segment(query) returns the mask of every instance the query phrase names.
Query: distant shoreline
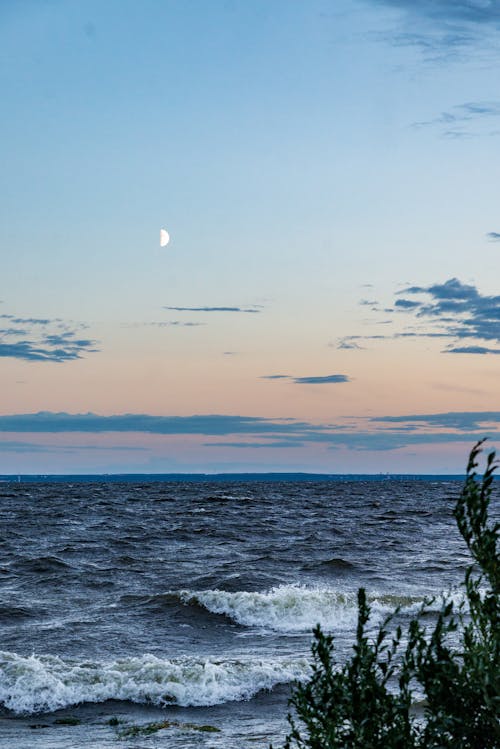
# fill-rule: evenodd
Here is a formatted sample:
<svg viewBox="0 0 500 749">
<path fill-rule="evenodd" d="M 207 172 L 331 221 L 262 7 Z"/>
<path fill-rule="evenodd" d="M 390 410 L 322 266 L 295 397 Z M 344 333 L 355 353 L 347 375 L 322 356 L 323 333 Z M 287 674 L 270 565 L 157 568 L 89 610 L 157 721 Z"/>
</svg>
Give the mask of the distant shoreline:
<svg viewBox="0 0 500 749">
<path fill-rule="evenodd" d="M 293 472 L 289 473 L 271 472 L 267 473 L 221 473 L 207 474 L 203 473 L 133 474 L 11 474 L 0 475 L 0 483 L 76 483 L 80 482 L 131 483 L 144 483 L 163 482 L 167 483 L 186 482 L 194 483 L 223 482 L 233 483 L 246 482 L 329 482 L 374 481 L 378 482 L 389 481 L 463 481 L 463 474 L 326 474 Z"/>
</svg>

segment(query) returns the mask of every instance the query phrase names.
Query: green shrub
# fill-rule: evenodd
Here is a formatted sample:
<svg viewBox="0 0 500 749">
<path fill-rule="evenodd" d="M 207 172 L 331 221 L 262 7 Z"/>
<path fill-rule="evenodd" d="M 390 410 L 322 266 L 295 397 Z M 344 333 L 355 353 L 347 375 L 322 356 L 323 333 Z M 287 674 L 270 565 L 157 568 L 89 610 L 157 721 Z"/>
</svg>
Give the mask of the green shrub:
<svg viewBox="0 0 500 749">
<path fill-rule="evenodd" d="M 455 610 L 453 603 L 444 603 L 430 632 L 421 622 L 429 604 L 425 604 L 420 613 L 409 625 L 404 649 L 400 627 L 391 635 L 388 630 L 397 610 L 384 621 L 373 640 L 366 633 L 370 611 L 363 588 L 358 592 L 358 623 L 352 658 L 340 668 L 335 664 L 333 637 L 322 632 L 319 626 L 314 630 L 312 673 L 310 680 L 295 687 L 290 701 L 296 715 L 288 717 L 291 730 L 285 741 L 286 749 L 500 749 L 500 623 L 499 612 L 500 570 L 498 548 L 500 524 L 490 522 L 488 515 L 496 456 L 490 452 L 482 481 L 476 475 L 477 459 L 481 451 L 482 440 L 473 449 L 470 455 L 464 487 L 453 511 L 458 528 L 470 551 L 473 562 L 466 571 L 464 585 L 466 603 Z M 413 693 L 417 683 L 425 695 L 425 713 L 417 720 L 412 706 Z"/>
</svg>

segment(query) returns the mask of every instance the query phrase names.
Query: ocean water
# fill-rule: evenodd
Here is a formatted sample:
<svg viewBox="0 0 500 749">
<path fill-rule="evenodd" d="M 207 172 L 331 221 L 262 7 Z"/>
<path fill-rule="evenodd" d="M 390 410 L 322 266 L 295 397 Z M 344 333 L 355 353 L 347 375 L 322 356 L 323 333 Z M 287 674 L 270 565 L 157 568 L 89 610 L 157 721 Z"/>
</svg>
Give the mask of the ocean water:
<svg viewBox="0 0 500 749">
<path fill-rule="evenodd" d="M 374 627 L 397 605 L 402 606 L 399 618 L 404 624 L 428 595 L 456 595 L 469 557 L 451 514 L 462 481 L 402 478 L 395 480 L 207 481 L 44 481 L 0 484 L 0 747 L 22 749 L 185 747 L 228 749 L 280 746 L 286 733 L 287 700 L 294 680 L 308 677 L 311 630 L 318 622 L 334 635 L 339 663 L 344 661 L 351 646 L 356 619 L 356 591 L 360 585 L 368 590 Z M 166 722 L 164 729 L 148 733 L 147 724 Z"/>
</svg>

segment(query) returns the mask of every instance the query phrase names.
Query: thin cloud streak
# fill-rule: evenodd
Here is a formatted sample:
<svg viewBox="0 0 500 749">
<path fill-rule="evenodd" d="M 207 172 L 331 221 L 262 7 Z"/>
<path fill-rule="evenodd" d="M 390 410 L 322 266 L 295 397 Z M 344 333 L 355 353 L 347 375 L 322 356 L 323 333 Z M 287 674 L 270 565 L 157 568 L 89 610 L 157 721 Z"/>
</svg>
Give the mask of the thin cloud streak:
<svg viewBox="0 0 500 749">
<path fill-rule="evenodd" d="M 280 441 L 258 442 L 211 442 L 203 443 L 203 446 L 208 447 L 227 447 L 231 448 L 254 449 L 279 448 L 297 448 L 303 446 L 303 442 L 299 441 L 285 440 Z"/>
<path fill-rule="evenodd" d="M 440 115 L 430 120 L 413 123 L 413 127 L 418 128 L 433 126 L 444 126 L 448 127 L 467 123 L 476 122 L 485 118 L 493 118 L 500 117 L 500 102 L 496 101 L 486 101 L 484 102 L 467 102 L 462 104 L 456 105 L 447 111 L 443 111 Z"/>
<path fill-rule="evenodd" d="M 494 354 L 492 355 L 500 354 L 500 349 L 494 349 L 486 347 L 478 346 L 462 346 L 464 347 L 457 346 L 459 347 L 448 348 L 444 350 L 444 353 L 461 354 L 479 354 L 477 355 Z"/>
<path fill-rule="evenodd" d="M 242 307 L 220 306 L 185 307 L 169 306 L 164 306 L 163 308 L 171 311 L 184 312 L 191 312 L 210 313 L 214 312 L 233 313 L 244 313 L 255 314 L 260 313 L 263 309 L 258 305 L 257 305 L 246 308 Z"/>
<path fill-rule="evenodd" d="M 331 374 L 333 375 L 321 376 L 293 377 L 293 382 L 297 384 L 336 384 L 350 382 L 350 378 L 346 375 L 340 374 Z"/>
<path fill-rule="evenodd" d="M 29 442 L 5 440 L 0 440 L 0 451 L 19 453 L 73 453 L 81 451 L 89 451 L 138 452 L 144 452 L 148 449 L 142 446 L 98 445 L 58 444 L 46 444 Z"/>
<path fill-rule="evenodd" d="M 435 128 L 440 130 L 442 137 L 450 139 L 472 138 L 482 136 L 492 137 L 500 134 L 498 129 L 491 129 L 491 121 L 500 116 L 500 100 L 492 101 L 471 101 L 456 105 L 447 110 L 443 111 L 437 116 L 427 120 L 412 123 L 412 127 L 416 129 L 429 128 Z"/>
<path fill-rule="evenodd" d="M 300 377 L 281 374 L 274 374 L 270 375 L 261 376 L 261 379 L 274 380 L 278 380 L 285 379 L 297 384 L 336 384 L 350 382 L 351 380 L 347 375 L 341 374 L 334 374 L 323 376 L 306 376 Z"/>
<path fill-rule="evenodd" d="M 483 429 L 492 424 L 497 424 L 500 428 L 500 411 L 487 411 L 467 412 L 448 412 L 428 414 L 416 414 L 393 416 L 386 416 L 370 417 L 370 421 L 374 423 L 383 422 L 388 423 L 423 424 L 439 428 L 451 428 L 467 430 L 473 429 L 478 430 Z"/>
</svg>

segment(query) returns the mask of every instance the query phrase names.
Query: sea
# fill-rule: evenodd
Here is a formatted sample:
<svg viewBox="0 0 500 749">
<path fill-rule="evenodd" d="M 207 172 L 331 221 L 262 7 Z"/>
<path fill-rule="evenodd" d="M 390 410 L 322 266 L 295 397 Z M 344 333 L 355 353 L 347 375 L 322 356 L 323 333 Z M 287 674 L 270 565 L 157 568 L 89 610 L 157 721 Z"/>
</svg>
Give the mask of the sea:
<svg viewBox="0 0 500 749">
<path fill-rule="evenodd" d="M 287 732 L 288 703 L 293 685 L 310 674 L 312 628 L 318 623 L 333 636 L 338 665 L 348 659 L 356 624 L 358 587 L 365 587 L 372 611 L 370 625 L 374 629 L 396 607 L 401 607 L 397 619 L 403 626 L 418 610 L 426 597 L 461 597 L 460 582 L 470 559 L 451 514 L 463 480 L 457 477 L 277 475 L 257 476 L 130 476 L 0 477 L 0 749 L 131 749 L 159 748 L 246 749 L 282 746 Z"/>
</svg>

